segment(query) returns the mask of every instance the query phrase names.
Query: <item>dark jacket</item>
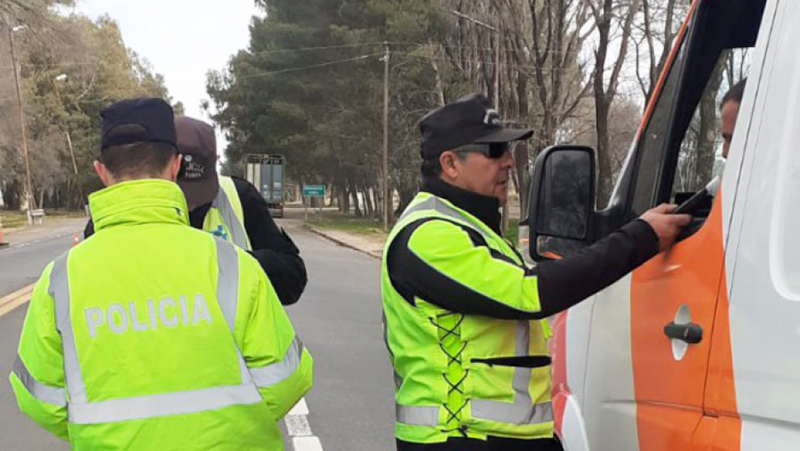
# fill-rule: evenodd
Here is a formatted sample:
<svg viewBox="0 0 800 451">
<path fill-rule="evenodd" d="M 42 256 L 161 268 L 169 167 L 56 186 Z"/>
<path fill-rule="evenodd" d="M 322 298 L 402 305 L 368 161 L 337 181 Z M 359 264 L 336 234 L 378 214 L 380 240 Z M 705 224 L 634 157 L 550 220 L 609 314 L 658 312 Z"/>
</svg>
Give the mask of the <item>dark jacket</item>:
<svg viewBox="0 0 800 451">
<path fill-rule="evenodd" d="M 298 249 L 286 233 L 278 228 L 270 214 L 266 202 L 255 187 L 245 180 L 236 177 L 232 177 L 241 202 L 244 215 L 244 226 L 253 250 L 249 251 L 258 261 L 273 285 L 280 300 L 283 305 L 291 305 L 298 301 L 307 283 L 307 276 L 305 266 Z M 211 206 L 210 203 L 198 207 L 189 213 L 191 227 L 202 229 L 205 217 Z M 86 239 L 95 232 L 91 219 L 84 230 Z"/>
<path fill-rule="evenodd" d="M 657 254 L 658 250 L 658 237 L 646 221 L 636 219 L 593 245 L 582 249 L 564 259 L 540 262 L 533 270 L 538 278 L 539 299 L 542 311 L 532 314 L 519 311 L 516 315 L 504 305 L 478 293 L 467 296 L 459 296 L 456 303 L 453 296 L 437 296 L 436 293 L 449 292 L 464 293 L 465 287 L 453 280 L 446 281 L 452 286 L 443 286 L 441 277 L 432 277 L 427 273 L 437 271 L 426 264 L 409 249 L 407 244 L 415 228 L 410 226 L 398 233 L 388 251 L 386 264 L 390 268 L 404 268 L 400 271 L 389 271 L 392 283 L 399 292 L 417 296 L 453 312 L 479 315 L 503 319 L 541 319 L 565 310 L 610 285 Z M 500 219 L 498 199 L 469 192 L 436 179 L 427 181 L 423 185 L 422 190 L 447 200 L 476 217 L 500 235 Z"/>
</svg>

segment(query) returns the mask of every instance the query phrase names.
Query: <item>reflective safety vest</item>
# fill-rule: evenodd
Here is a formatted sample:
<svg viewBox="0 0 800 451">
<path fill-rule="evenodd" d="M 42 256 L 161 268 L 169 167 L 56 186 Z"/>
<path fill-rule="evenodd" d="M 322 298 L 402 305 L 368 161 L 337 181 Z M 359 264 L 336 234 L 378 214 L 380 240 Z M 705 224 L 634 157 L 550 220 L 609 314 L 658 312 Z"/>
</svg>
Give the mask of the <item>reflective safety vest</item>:
<svg viewBox="0 0 800 451">
<path fill-rule="evenodd" d="M 395 432 L 398 439 L 414 443 L 441 443 L 452 437 L 467 437 L 481 439 L 491 436 L 524 439 L 548 438 L 553 436 L 553 417 L 551 404 L 549 366 L 526 367 L 511 358 L 547 357 L 546 339 L 549 333 L 545 320 L 505 320 L 456 313 L 437 306 L 434 299 L 422 299 L 415 292 L 413 302 L 403 297 L 392 284 L 388 271 L 386 258 L 390 247 L 400 231 L 413 223 L 417 226 L 408 242 L 409 249 L 436 272 L 511 308 L 533 312 L 540 311 L 536 278 L 510 244 L 475 217 L 445 200 L 423 191 L 413 200 L 391 232 L 384 250 L 381 277 L 385 337 L 395 371 L 396 424 Z M 475 244 L 464 230 L 472 230 L 483 238 L 486 244 Z"/>
<path fill-rule="evenodd" d="M 252 250 L 249 238 L 246 232 L 243 209 L 239 196 L 232 178 L 224 176 L 218 176 L 220 188 L 211 206 L 204 219 L 203 230 L 221 238 L 225 241 L 229 241 L 246 250 Z"/>
<path fill-rule="evenodd" d="M 20 409 L 52 434 L 70 441 L 74 450 L 282 450 L 282 437 L 276 424 L 312 386 L 312 358 L 296 335 L 270 283 L 258 263 L 243 250 L 188 226 L 185 200 L 178 186 L 167 181 L 148 180 L 120 183 L 90 196 L 97 233 L 47 266 L 32 295 L 10 380 Z"/>
</svg>

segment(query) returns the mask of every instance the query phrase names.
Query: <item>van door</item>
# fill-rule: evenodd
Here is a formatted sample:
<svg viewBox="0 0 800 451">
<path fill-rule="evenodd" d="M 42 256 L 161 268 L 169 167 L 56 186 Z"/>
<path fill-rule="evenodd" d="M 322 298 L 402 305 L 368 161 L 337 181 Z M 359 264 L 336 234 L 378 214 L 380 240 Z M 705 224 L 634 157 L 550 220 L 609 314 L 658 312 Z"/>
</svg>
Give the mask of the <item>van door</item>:
<svg viewBox="0 0 800 451">
<path fill-rule="evenodd" d="M 707 450 L 716 432 L 704 424 L 706 384 L 725 259 L 723 197 L 737 189 L 737 177 L 726 178 L 709 204 L 694 211 L 695 220 L 680 241 L 670 251 L 651 260 L 632 274 L 630 295 L 631 317 L 631 347 L 639 450 Z M 758 52 L 754 50 L 767 0 L 705 0 L 698 3 L 690 32 L 682 45 L 683 67 L 670 73 L 665 86 L 672 82 L 678 102 L 673 105 L 665 127 L 652 119 L 643 133 L 635 185 L 630 195 L 633 212 L 640 213 L 662 202 L 679 203 L 711 182 L 725 164 L 721 159 L 720 102 L 732 84 L 751 74 L 748 86 L 758 82 L 758 74 L 748 73 L 754 58 L 761 59 L 767 42 L 762 42 Z M 739 127 L 749 114 L 745 113 L 734 134 L 747 135 L 747 125 Z M 655 120 L 660 105 L 656 105 Z"/>
</svg>

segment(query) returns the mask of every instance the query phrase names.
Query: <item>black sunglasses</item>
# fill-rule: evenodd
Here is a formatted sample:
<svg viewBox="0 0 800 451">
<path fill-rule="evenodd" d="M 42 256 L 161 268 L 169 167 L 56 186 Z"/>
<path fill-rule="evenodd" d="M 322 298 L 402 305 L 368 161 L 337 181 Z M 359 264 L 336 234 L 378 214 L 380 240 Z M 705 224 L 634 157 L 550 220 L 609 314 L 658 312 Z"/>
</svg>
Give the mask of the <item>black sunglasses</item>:
<svg viewBox="0 0 800 451">
<path fill-rule="evenodd" d="M 456 148 L 454 151 L 460 153 L 466 153 L 471 152 L 480 153 L 491 159 L 500 159 L 509 149 L 509 143 L 487 143 L 485 144 L 470 144 Z"/>
</svg>

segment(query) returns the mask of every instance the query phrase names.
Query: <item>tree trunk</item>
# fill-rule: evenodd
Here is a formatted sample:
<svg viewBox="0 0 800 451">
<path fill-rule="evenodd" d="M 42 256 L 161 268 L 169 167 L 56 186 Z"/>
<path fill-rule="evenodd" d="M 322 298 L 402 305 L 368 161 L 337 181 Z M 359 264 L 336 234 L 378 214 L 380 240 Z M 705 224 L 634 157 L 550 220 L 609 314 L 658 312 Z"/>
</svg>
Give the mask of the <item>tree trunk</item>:
<svg viewBox="0 0 800 451">
<path fill-rule="evenodd" d="M 353 199 L 354 207 L 354 212 L 357 217 L 362 217 L 363 215 L 358 196 L 359 192 L 355 183 L 349 181 L 350 191 Z"/>
<path fill-rule="evenodd" d="M 349 214 L 350 210 L 350 195 L 348 190 L 346 184 L 342 184 L 340 190 L 340 211 L 345 214 Z"/>
<path fill-rule="evenodd" d="M 700 125 L 698 137 L 698 150 L 694 178 L 694 189 L 700 189 L 710 180 L 712 175 L 715 157 L 715 142 L 718 135 L 717 124 L 717 106 L 716 99 L 722 79 L 724 66 L 719 66 L 715 71 L 701 100 L 700 107 Z"/>
<path fill-rule="evenodd" d="M 363 196 L 365 200 L 365 204 L 366 216 L 371 216 L 375 213 L 375 209 L 373 204 L 371 192 L 370 188 L 365 185 L 362 187 L 363 192 Z"/>
<path fill-rule="evenodd" d="M 613 184 L 612 175 L 612 156 L 609 148 L 610 144 L 608 128 L 609 112 L 610 108 L 604 99 L 596 99 L 596 122 L 597 144 L 597 154 L 599 162 L 599 178 L 597 198 L 597 205 L 601 206 L 605 206 L 610 197 Z"/>
</svg>

